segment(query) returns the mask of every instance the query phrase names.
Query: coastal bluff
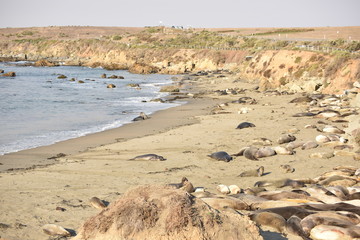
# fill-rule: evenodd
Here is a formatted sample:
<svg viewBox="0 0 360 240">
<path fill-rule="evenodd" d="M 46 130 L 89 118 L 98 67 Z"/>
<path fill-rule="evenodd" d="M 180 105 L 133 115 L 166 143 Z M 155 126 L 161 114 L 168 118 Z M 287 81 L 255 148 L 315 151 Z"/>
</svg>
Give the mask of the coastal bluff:
<svg viewBox="0 0 360 240">
<path fill-rule="evenodd" d="M 254 83 L 259 83 L 260 90 L 276 89 L 284 91 L 301 92 L 311 92 L 316 91 L 324 93 L 341 94 L 346 90 L 352 89 L 354 84 L 360 80 L 360 60 L 357 56 L 358 52 L 356 43 L 349 43 L 355 51 L 343 52 L 327 52 L 312 50 L 307 50 L 286 41 L 273 41 L 255 40 L 245 37 L 231 37 L 209 31 L 195 32 L 165 32 L 165 28 L 161 33 L 155 27 L 129 34 L 129 30 L 121 35 L 93 37 L 90 27 L 81 39 L 67 34 L 58 35 L 68 37 L 45 37 L 44 33 L 39 30 L 21 32 L 25 38 L 13 39 L 15 35 L 8 35 L 8 39 L 0 36 L 0 59 L 7 60 L 21 60 L 49 62 L 80 66 L 101 67 L 108 69 L 121 69 L 128 70 L 133 73 L 148 74 L 152 73 L 169 74 L 177 74 L 210 70 L 229 70 L 241 78 Z M 334 40 L 331 44 L 339 42 L 346 45 L 346 41 Z M 49 32 L 57 29 L 45 28 Z M 24 34 L 31 31 L 31 37 Z M 74 32 L 82 30 L 75 28 Z M 295 46 L 286 47 L 291 44 Z M 40 35 L 35 38 L 36 34 Z M 177 45 L 180 41 L 181 45 Z"/>
</svg>

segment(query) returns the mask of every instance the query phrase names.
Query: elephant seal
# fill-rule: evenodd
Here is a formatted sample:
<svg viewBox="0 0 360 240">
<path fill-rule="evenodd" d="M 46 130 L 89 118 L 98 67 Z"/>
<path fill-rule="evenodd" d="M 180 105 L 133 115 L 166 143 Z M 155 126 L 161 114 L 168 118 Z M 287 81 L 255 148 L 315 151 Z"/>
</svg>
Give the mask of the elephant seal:
<svg viewBox="0 0 360 240">
<path fill-rule="evenodd" d="M 246 157 L 248 159 L 253 160 L 257 160 L 259 159 L 255 156 L 259 149 L 256 147 L 251 146 L 251 147 L 244 148 L 246 149 L 243 152 L 244 157 Z"/>
<path fill-rule="evenodd" d="M 296 140 L 296 137 L 293 135 L 289 134 L 285 134 L 283 135 L 276 141 L 280 144 L 292 142 Z"/>
<path fill-rule="evenodd" d="M 290 179 L 279 179 L 281 180 L 269 181 L 259 181 L 254 184 L 255 187 L 273 186 L 280 188 L 287 186 L 289 186 L 293 188 L 298 188 L 306 186 L 304 182 Z"/>
<path fill-rule="evenodd" d="M 141 111 L 140 116 L 137 117 L 132 120 L 133 121 L 139 121 L 149 119 L 149 118 L 143 111 L 142 113 Z"/>
<path fill-rule="evenodd" d="M 236 128 L 237 129 L 241 129 L 245 128 L 256 127 L 253 123 L 247 122 L 243 122 L 239 124 Z"/>
<path fill-rule="evenodd" d="M 135 157 L 131 159 L 128 160 L 147 160 L 154 161 L 156 160 L 163 161 L 167 159 L 163 157 L 155 154 L 143 154 L 145 155 L 140 155 Z"/>
<path fill-rule="evenodd" d="M 259 167 L 259 168 L 255 170 L 250 170 L 242 172 L 240 175 L 237 176 L 244 177 L 259 177 L 263 175 L 264 171 L 264 167 L 262 166 Z"/>
<path fill-rule="evenodd" d="M 300 221 L 301 223 L 301 218 L 300 218 L 297 216 L 294 215 L 287 219 L 286 227 L 286 231 L 290 234 L 297 236 L 299 236 L 305 240 L 310 240 L 309 235 L 307 232 L 306 234 L 302 227 Z"/>
<path fill-rule="evenodd" d="M 349 240 L 358 239 L 360 236 L 359 232 L 360 227 L 356 226 L 350 226 L 344 227 L 327 225 L 321 224 L 322 225 L 318 225 L 311 229 L 310 233 L 310 237 L 313 239 L 322 240 L 334 239 L 335 240 Z"/>
<path fill-rule="evenodd" d="M 287 173 L 291 173 L 295 171 L 295 169 L 289 165 L 287 164 L 283 165 L 280 165 L 280 168 L 283 169 L 284 172 Z"/>
<path fill-rule="evenodd" d="M 185 177 L 182 178 L 180 183 L 171 183 L 166 185 L 173 187 L 177 189 L 181 189 L 189 193 L 193 193 L 195 190 L 195 189 L 190 181 Z"/>
<path fill-rule="evenodd" d="M 218 191 L 223 194 L 229 194 L 230 192 L 230 188 L 227 186 L 223 184 L 221 184 L 216 187 L 217 191 Z"/>
<path fill-rule="evenodd" d="M 320 145 L 314 141 L 308 141 L 304 143 L 301 148 L 303 150 L 311 149 L 316 148 Z"/>
<path fill-rule="evenodd" d="M 239 199 L 233 197 L 227 196 L 223 197 L 209 198 L 201 198 L 205 203 L 218 210 L 223 210 L 227 208 L 231 208 L 235 210 L 248 210 L 249 208 L 249 206 L 243 201 Z"/>
<path fill-rule="evenodd" d="M 284 206 L 282 207 L 278 207 L 268 208 L 257 210 L 255 211 L 258 212 L 272 212 L 281 215 L 283 218 L 288 219 L 292 216 L 296 216 L 302 219 L 311 214 L 316 213 L 313 211 L 307 210 L 305 209 L 301 206 Z"/>
<path fill-rule="evenodd" d="M 326 125 L 322 130 L 322 132 L 327 133 L 342 134 L 343 134 L 346 132 L 342 130 L 335 126 Z"/>
<path fill-rule="evenodd" d="M 105 208 L 106 208 L 106 206 L 104 202 L 98 198 L 96 197 L 92 197 L 90 200 L 90 204 L 94 207 L 98 209 L 102 209 L 101 210 Z"/>
<path fill-rule="evenodd" d="M 272 148 L 278 156 L 279 155 L 291 155 L 295 154 L 295 151 L 293 149 L 289 149 L 285 147 L 280 146 L 276 146 Z"/>
<path fill-rule="evenodd" d="M 218 151 L 220 152 L 215 152 L 207 156 L 209 157 L 216 160 L 228 162 L 232 160 L 233 158 L 227 153 L 223 151 Z"/>
<path fill-rule="evenodd" d="M 274 229 L 278 232 L 280 233 L 284 233 L 286 228 L 286 221 L 281 215 L 271 212 L 260 212 L 250 215 L 250 219 L 256 223 L 258 225 L 270 227 Z"/>
<path fill-rule="evenodd" d="M 276 155 L 276 153 L 274 149 L 270 147 L 261 147 L 261 149 L 260 147 L 256 153 L 255 152 L 255 157 L 258 158 L 268 157 L 271 156 Z"/>
<path fill-rule="evenodd" d="M 71 235 L 71 233 L 62 227 L 58 225 L 52 224 L 47 224 L 42 227 L 43 232 L 51 236 L 66 237 L 70 237 Z"/>
<path fill-rule="evenodd" d="M 310 117 L 318 115 L 315 113 L 307 112 L 303 112 L 301 113 L 297 113 L 291 116 L 294 117 Z"/>
</svg>

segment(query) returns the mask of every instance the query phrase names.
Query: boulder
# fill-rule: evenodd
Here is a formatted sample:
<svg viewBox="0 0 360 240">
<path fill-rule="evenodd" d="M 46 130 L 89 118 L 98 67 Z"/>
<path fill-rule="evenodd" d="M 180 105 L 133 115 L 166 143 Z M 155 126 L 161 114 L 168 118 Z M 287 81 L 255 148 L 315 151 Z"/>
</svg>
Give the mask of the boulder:
<svg viewBox="0 0 360 240">
<path fill-rule="evenodd" d="M 66 76 L 62 74 L 58 76 L 58 79 L 64 79 L 68 77 Z"/>
<path fill-rule="evenodd" d="M 133 73 L 142 74 L 149 74 L 158 73 L 159 71 L 159 69 L 157 67 L 148 65 L 144 63 L 135 63 L 129 68 L 129 72 Z"/>
<path fill-rule="evenodd" d="M 122 76 L 113 75 L 107 78 L 111 79 L 124 79 L 124 77 Z M 105 74 L 105 76 L 106 76 L 106 75 Z"/>
<path fill-rule="evenodd" d="M 115 88 L 117 87 L 113 84 L 109 84 L 108 83 L 107 88 Z"/>
<path fill-rule="evenodd" d="M 44 59 L 43 60 L 39 60 L 34 63 L 34 66 L 39 67 L 49 67 L 58 66 L 58 65 L 54 63 Z"/>
<path fill-rule="evenodd" d="M 107 78 L 107 75 L 106 74 L 102 74 L 101 77 L 102 78 Z"/>
<path fill-rule="evenodd" d="M 160 90 L 160 92 L 180 92 L 180 89 L 176 86 L 171 85 L 169 86 L 163 86 Z"/>
<path fill-rule="evenodd" d="M 110 239 L 115 240 L 130 239 L 134 240 L 153 239 L 163 240 L 188 239 L 196 240 L 205 239 L 210 240 L 241 239 L 258 240 L 262 239 L 256 226 L 247 216 L 241 215 L 233 211 L 218 211 L 207 204 L 199 198 L 194 198 L 185 191 L 181 189 L 175 189 L 171 186 L 164 186 L 144 185 L 129 190 L 104 210 L 98 214 L 88 219 L 79 230 L 77 236 L 73 240 L 87 239 L 88 240 L 101 240 Z"/>
<path fill-rule="evenodd" d="M 0 73 L 4 73 L 4 70 L 2 69 L 0 69 Z"/>
<path fill-rule="evenodd" d="M 140 87 L 140 85 L 138 84 L 132 83 L 130 83 L 125 86 L 136 88 Z"/>
<path fill-rule="evenodd" d="M 14 72 L 7 72 L 9 73 L 5 73 L 0 76 L 7 77 L 15 77 L 16 75 L 16 73 Z"/>
</svg>

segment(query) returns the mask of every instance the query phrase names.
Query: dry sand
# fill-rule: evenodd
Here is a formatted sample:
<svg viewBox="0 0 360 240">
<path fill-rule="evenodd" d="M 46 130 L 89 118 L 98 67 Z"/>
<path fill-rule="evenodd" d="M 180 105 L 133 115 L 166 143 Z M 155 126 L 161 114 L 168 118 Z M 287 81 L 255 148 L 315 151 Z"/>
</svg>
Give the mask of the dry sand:
<svg viewBox="0 0 360 240">
<path fill-rule="evenodd" d="M 98 134 L 68 141 L 51 146 L 14 154 L 6 161 L 0 158 L 3 170 L 10 167 L 9 161 L 17 161 L 11 168 L 24 167 L 23 161 L 34 161 L 37 157 L 42 158 L 34 164 L 45 164 L 47 155 L 53 156 L 59 153 L 74 154 L 61 158 L 53 165 L 26 170 L 4 171 L 0 173 L 0 237 L 7 239 L 49 239 L 41 230 L 41 226 L 51 222 L 76 231 L 85 220 L 100 212 L 89 205 L 89 198 L 96 196 L 109 202 L 113 202 L 131 186 L 146 184 L 163 184 L 177 182 L 185 175 L 197 187 L 204 187 L 214 193 L 218 184 L 235 184 L 243 188 L 252 186 L 256 181 L 283 178 L 312 178 L 339 165 L 347 165 L 360 166 L 351 156 L 338 156 L 328 159 L 313 159 L 308 156 L 314 152 L 332 152 L 333 148 L 324 146 L 310 150 L 297 150 L 295 155 L 279 155 L 252 161 L 241 156 L 228 163 L 211 159 L 206 156 L 214 151 L 225 151 L 231 154 L 237 153 L 242 147 L 250 145 L 254 138 L 263 137 L 271 139 L 276 147 L 276 140 L 284 133 L 295 128 L 301 130 L 295 135 L 299 141 L 314 140 L 319 133 L 314 129 L 304 129 L 306 124 L 317 124 L 318 118 L 293 118 L 292 114 L 304 111 L 305 105 L 290 104 L 289 101 L 299 95 L 288 95 L 272 96 L 252 90 L 256 85 L 237 80 L 233 75 L 225 78 L 201 78 L 195 81 L 188 81 L 189 91 L 199 91 L 223 89 L 236 87 L 247 89 L 243 94 L 220 96 L 212 93 L 190 101 L 188 104 L 156 113 L 148 120 Z M 223 114 L 209 114 L 217 103 L 233 101 L 245 96 L 255 98 L 258 103 L 254 105 L 231 103 L 222 110 Z M 167 161 L 127 161 L 135 156 L 148 153 L 154 153 L 166 157 Z M 243 171 L 257 168 L 261 165 L 265 167 L 266 176 L 241 178 L 237 176 Z M 296 169 L 294 173 L 283 173 L 279 167 L 282 164 L 290 164 Z M 255 123 L 256 128 L 235 129 L 237 125 L 244 121 Z M 237 114 L 242 107 L 252 108 L 248 114 Z M 345 123 L 336 123 L 340 128 L 344 128 Z M 65 211 L 57 211 L 57 207 L 65 208 Z M 27 155 L 32 151 L 36 153 Z"/>
</svg>

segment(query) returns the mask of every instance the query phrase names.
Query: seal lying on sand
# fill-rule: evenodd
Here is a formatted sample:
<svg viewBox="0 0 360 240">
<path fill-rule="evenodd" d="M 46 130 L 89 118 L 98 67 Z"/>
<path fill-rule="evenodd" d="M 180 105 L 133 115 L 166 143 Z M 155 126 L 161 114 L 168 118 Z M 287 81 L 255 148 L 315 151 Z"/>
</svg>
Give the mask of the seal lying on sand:
<svg viewBox="0 0 360 240">
<path fill-rule="evenodd" d="M 270 227 L 274 229 L 280 233 L 282 233 L 285 231 L 286 227 L 286 221 L 281 215 L 271 212 L 260 212 L 250 215 L 250 219 L 259 225 L 266 226 Z"/>
<path fill-rule="evenodd" d="M 72 235 L 67 230 L 60 226 L 53 224 L 47 224 L 42 227 L 43 232 L 51 236 L 65 237 L 69 237 Z"/>
<path fill-rule="evenodd" d="M 259 181 L 254 184 L 255 187 L 272 186 L 278 187 L 279 188 L 287 186 L 289 186 L 293 188 L 297 188 L 304 187 L 305 185 L 305 183 L 301 181 L 298 181 L 290 179 L 279 179 L 281 180 L 269 181 Z"/>
<path fill-rule="evenodd" d="M 130 159 L 128 160 L 149 160 L 153 161 L 158 160 L 163 161 L 167 159 L 163 157 L 155 154 L 143 154 L 145 155 L 140 155 Z"/>
<path fill-rule="evenodd" d="M 259 168 L 255 170 L 250 170 L 242 172 L 240 175 L 237 176 L 244 177 L 259 177 L 263 175 L 264 171 L 264 167 L 262 166 L 259 167 Z"/>
<path fill-rule="evenodd" d="M 227 153 L 223 151 L 218 151 L 220 152 L 215 152 L 207 156 L 211 158 L 212 158 L 216 160 L 228 162 L 232 160 L 233 158 Z"/>
<path fill-rule="evenodd" d="M 284 172 L 287 173 L 291 173 L 295 171 L 295 169 L 289 165 L 287 164 L 283 165 L 280 165 L 280 168 L 283 169 Z"/>
<path fill-rule="evenodd" d="M 243 122 L 239 124 L 236 128 L 236 129 L 240 129 L 254 127 L 256 126 L 252 123 L 248 122 Z"/>
</svg>

